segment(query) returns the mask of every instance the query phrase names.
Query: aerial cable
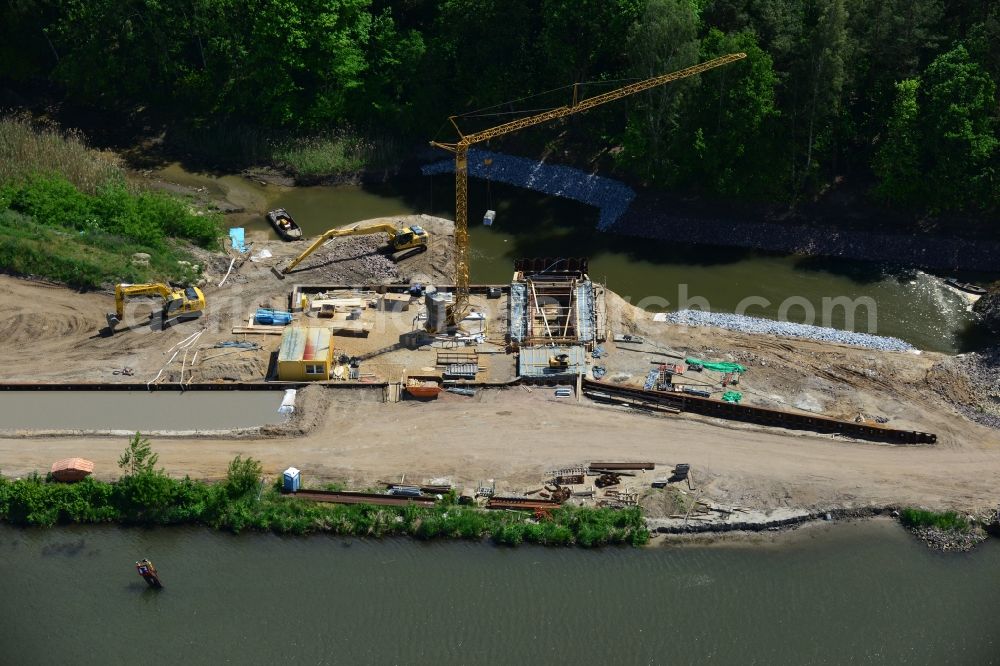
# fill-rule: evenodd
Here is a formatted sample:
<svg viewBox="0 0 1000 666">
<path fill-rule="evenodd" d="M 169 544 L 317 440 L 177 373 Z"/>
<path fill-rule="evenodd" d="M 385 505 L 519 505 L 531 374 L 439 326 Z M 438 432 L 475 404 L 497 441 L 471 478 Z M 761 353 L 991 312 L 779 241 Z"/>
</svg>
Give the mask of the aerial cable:
<svg viewBox="0 0 1000 666">
<path fill-rule="evenodd" d="M 534 94 L 484 107 L 477 109 L 471 110 L 465 113 L 454 116 L 458 118 L 464 117 L 470 114 L 474 114 L 485 111 L 526 100 L 543 95 L 572 88 L 574 84 L 569 84 Z"/>
</svg>

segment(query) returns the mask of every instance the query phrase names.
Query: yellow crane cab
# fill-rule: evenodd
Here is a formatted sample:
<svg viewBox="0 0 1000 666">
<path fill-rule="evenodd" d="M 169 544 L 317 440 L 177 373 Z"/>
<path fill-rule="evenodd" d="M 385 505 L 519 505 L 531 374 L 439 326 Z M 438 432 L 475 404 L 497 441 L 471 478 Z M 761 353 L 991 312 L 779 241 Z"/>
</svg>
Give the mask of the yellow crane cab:
<svg viewBox="0 0 1000 666">
<path fill-rule="evenodd" d="M 418 225 L 413 225 L 401 229 L 391 238 L 392 250 L 397 251 L 407 250 L 419 247 L 426 250 L 429 236 L 428 232 Z"/>
</svg>

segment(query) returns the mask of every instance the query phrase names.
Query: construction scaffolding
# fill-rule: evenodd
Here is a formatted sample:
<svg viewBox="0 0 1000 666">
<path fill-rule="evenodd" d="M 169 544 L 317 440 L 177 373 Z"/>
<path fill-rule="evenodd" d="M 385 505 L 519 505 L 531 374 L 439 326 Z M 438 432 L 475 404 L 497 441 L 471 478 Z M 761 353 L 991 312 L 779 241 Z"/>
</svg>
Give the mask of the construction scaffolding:
<svg viewBox="0 0 1000 666">
<path fill-rule="evenodd" d="M 508 328 L 511 345 L 516 348 L 549 345 L 584 345 L 589 352 L 596 340 L 598 328 L 594 285 L 586 273 L 587 259 L 560 259 L 525 259 L 515 262 L 515 274 L 511 285 Z"/>
</svg>

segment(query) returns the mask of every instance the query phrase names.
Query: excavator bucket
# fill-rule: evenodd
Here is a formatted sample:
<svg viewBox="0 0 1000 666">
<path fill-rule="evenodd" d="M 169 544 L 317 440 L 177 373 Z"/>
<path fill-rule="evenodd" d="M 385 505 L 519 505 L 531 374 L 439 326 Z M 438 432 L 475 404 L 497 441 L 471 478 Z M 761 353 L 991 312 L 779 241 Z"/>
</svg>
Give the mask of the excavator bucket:
<svg viewBox="0 0 1000 666">
<path fill-rule="evenodd" d="M 278 279 L 282 280 L 286 279 L 286 274 L 280 269 L 274 266 L 272 266 L 270 270 Z"/>
<path fill-rule="evenodd" d="M 121 323 L 121 322 L 116 313 L 106 313 L 106 319 L 108 326 L 108 330 L 113 333 L 117 325 Z"/>
</svg>

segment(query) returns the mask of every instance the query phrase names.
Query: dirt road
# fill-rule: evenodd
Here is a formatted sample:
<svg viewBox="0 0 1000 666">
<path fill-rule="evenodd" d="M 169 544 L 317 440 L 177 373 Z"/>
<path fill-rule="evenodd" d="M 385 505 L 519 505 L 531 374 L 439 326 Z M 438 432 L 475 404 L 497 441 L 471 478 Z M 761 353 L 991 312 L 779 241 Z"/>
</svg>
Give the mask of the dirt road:
<svg viewBox="0 0 1000 666">
<path fill-rule="evenodd" d="M 509 489 L 536 487 L 547 470 L 600 458 L 653 460 L 660 468 L 687 461 L 705 499 L 757 509 L 854 507 L 897 503 L 967 510 L 996 506 L 1000 474 L 1000 433 L 956 419 L 951 445 L 907 447 L 860 443 L 761 429 L 735 429 L 687 417 L 640 415 L 613 408 L 559 401 L 543 388 L 530 393 L 516 389 L 483 393 L 471 400 L 449 395 L 434 403 L 386 405 L 372 402 L 336 402 L 318 425 L 305 436 L 258 440 L 200 440 L 159 438 L 153 442 L 161 463 L 170 475 L 221 478 L 234 455 L 250 455 L 263 461 L 266 473 L 274 476 L 290 464 L 302 469 L 307 483 L 337 480 L 356 488 L 405 473 L 412 480 L 446 476 L 464 486 L 489 477 Z M 126 443 L 120 438 L 0 439 L 0 468 L 5 476 L 20 476 L 37 469 L 44 471 L 57 458 L 80 455 L 95 461 L 100 478 L 117 476 L 116 460 Z"/>
</svg>

